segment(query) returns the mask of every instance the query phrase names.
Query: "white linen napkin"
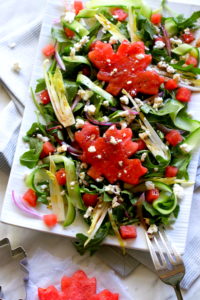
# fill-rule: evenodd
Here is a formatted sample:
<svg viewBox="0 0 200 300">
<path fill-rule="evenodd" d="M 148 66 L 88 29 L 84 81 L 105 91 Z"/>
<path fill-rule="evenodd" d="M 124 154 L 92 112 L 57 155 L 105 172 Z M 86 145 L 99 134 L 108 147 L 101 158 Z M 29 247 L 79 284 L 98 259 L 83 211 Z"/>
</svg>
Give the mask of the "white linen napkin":
<svg viewBox="0 0 200 300">
<path fill-rule="evenodd" d="M 4 11 L 3 18 L 0 18 L 0 76 L 21 101 L 25 104 L 27 90 L 33 62 L 33 59 L 38 38 L 41 18 L 45 0 L 31 1 L 21 0 L 18 6 L 16 0 L 12 0 L 6 1 L 0 0 L 1 9 Z M 191 213 L 187 247 L 184 255 L 184 259 L 186 266 L 186 275 L 182 283 L 183 288 L 188 289 L 192 284 L 200 275 L 200 261 L 199 257 L 200 249 L 200 238 L 199 234 L 200 220 L 198 213 L 200 210 L 200 203 L 198 199 L 199 195 L 200 177 L 200 167 L 197 175 L 196 186 Z M 0 168 L 4 168 L 11 165 L 19 129 L 21 118 L 12 101 L 0 115 Z M 118 250 L 113 247 L 104 247 L 104 251 L 98 254 L 102 259 L 120 275 L 125 276 L 129 274 L 137 267 L 140 262 L 153 270 L 153 266 L 150 259 L 149 255 L 140 251 L 129 250 L 127 255 L 123 257 Z M 17 62 L 21 66 L 21 70 L 18 74 L 12 71 L 12 65 Z M 7 16 L 13 16 L 8 21 Z M 16 46 L 12 48 L 14 42 Z"/>
</svg>

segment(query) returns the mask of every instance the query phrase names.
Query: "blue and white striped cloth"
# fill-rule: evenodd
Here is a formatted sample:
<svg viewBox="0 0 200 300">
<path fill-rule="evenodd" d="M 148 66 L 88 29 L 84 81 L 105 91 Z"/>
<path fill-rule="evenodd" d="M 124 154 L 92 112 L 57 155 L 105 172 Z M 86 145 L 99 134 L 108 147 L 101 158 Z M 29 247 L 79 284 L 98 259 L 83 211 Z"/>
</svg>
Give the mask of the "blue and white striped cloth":
<svg viewBox="0 0 200 300">
<path fill-rule="evenodd" d="M 22 0 L 18 6 L 16 0 L 10 0 L 6 1 L 0 0 L 0 7 L 4 9 L 4 16 L 0 20 L 0 76 L 6 83 L 16 96 L 24 103 L 32 67 L 32 63 L 39 34 L 41 17 L 39 16 L 42 12 L 44 6 L 45 0 L 32 1 Z M 188 289 L 200 275 L 200 235 L 199 231 L 200 225 L 200 219 L 199 215 L 200 209 L 200 167 L 197 174 L 195 190 L 192 207 L 187 245 L 184 256 L 183 256 L 186 268 L 186 274 L 181 285 L 183 289 Z M 13 102 L 10 102 L 4 110 L 0 112 L 0 168 L 7 173 L 11 165 L 16 144 L 21 121 L 21 117 Z M 127 255 L 123 256 L 118 248 L 103 246 L 101 251 L 98 253 L 99 257 L 120 275 L 124 277 L 134 271 L 137 266 L 141 263 L 152 270 L 154 270 L 149 254 L 139 251 L 129 250 Z M 19 62 L 22 68 L 20 73 L 16 74 L 11 71 L 11 67 L 14 62 Z M 8 45 L 16 41 L 16 47 L 11 49 Z M 12 15 L 11 19 L 6 17 Z M 13 32 L 13 28 L 18 30 Z"/>
</svg>

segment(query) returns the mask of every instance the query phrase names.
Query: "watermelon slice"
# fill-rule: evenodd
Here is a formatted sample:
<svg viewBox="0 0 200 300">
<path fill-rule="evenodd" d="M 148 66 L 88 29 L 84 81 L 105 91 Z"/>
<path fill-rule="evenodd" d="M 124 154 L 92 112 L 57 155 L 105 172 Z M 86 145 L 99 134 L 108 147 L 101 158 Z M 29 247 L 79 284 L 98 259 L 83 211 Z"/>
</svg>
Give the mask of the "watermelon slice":
<svg viewBox="0 0 200 300">
<path fill-rule="evenodd" d="M 62 297 L 61 293 L 53 286 L 49 286 L 49 287 L 45 289 L 46 288 L 38 288 L 38 294 L 39 300 L 65 300 Z"/>
<path fill-rule="evenodd" d="M 110 292 L 111 291 L 104 289 L 106 290 L 104 290 L 98 294 L 94 295 L 90 298 L 87 300 L 118 300 L 119 298 L 119 294 L 114 294 Z"/>
</svg>

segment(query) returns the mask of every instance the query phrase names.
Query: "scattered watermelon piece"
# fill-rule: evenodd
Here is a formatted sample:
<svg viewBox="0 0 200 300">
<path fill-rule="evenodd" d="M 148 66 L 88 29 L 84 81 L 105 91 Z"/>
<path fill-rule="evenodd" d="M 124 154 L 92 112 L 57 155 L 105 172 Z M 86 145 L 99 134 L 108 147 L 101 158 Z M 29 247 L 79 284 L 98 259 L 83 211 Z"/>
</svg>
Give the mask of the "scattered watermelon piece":
<svg viewBox="0 0 200 300">
<path fill-rule="evenodd" d="M 83 150 L 83 153 L 80 157 L 81 160 L 91 165 L 90 169 L 88 171 L 88 175 L 95 179 L 100 178 L 98 177 L 103 176 L 111 183 L 113 183 L 119 179 L 127 183 L 133 184 L 137 184 L 139 182 L 139 178 L 147 172 L 146 168 L 142 166 L 140 159 L 127 159 L 137 152 L 138 148 L 138 143 L 132 141 L 132 130 L 129 128 L 119 130 L 113 125 L 104 133 L 103 137 L 99 137 L 99 127 L 87 123 L 83 126 L 82 130 L 75 133 L 75 140 Z"/>
<path fill-rule="evenodd" d="M 88 55 L 90 60 L 99 71 L 97 77 L 99 80 L 108 82 L 108 85 L 106 89 L 108 92 L 115 96 L 120 92 L 122 88 L 126 89 L 131 95 L 135 96 L 139 92 L 152 95 L 157 94 L 160 86 L 165 80 L 154 71 L 146 71 L 146 69 L 152 61 L 152 55 L 145 55 L 145 50 L 144 43 L 139 41 L 140 42 L 131 43 L 127 41 L 123 41 L 119 47 L 116 53 L 114 51 L 111 45 L 100 41 L 96 41 L 93 45 Z M 113 73 L 113 72 L 114 69 L 118 71 Z"/>
<path fill-rule="evenodd" d="M 63 300 L 63 299 L 60 292 L 53 286 L 49 286 L 49 287 L 45 289 L 41 288 L 38 288 L 38 294 L 39 300 Z"/>
</svg>

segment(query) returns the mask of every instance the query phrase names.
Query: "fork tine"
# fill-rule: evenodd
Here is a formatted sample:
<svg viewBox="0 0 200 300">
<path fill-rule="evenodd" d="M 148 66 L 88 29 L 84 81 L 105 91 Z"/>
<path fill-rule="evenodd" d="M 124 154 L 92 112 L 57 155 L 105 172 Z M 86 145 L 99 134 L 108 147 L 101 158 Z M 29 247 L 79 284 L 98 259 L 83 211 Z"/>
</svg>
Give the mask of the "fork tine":
<svg viewBox="0 0 200 300">
<path fill-rule="evenodd" d="M 172 244 L 163 230 L 159 230 L 159 234 L 161 241 L 162 239 L 162 243 L 163 243 L 168 254 L 169 261 L 173 264 L 180 263 L 182 262 L 182 258 L 181 257 L 178 253 L 174 246 L 172 246 Z M 174 255 L 175 259 L 173 257 Z"/>
<path fill-rule="evenodd" d="M 147 232 L 145 232 L 146 240 L 150 251 L 151 257 L 153 261 L 155 269 L 158 270 L 162 268 L 162 267 L 159 260 L 156 252 L 148 235 Z"/>
<path fill-rule="evenodd" d="M 156 237 L 157 236 L 154 236 L 154 240 L 158 250 L 162 264 L 163 267 L 167 267 L 167 264 L 166 259 L 163 253 L 163 248 L 162 250 Z"/>
</svg>

